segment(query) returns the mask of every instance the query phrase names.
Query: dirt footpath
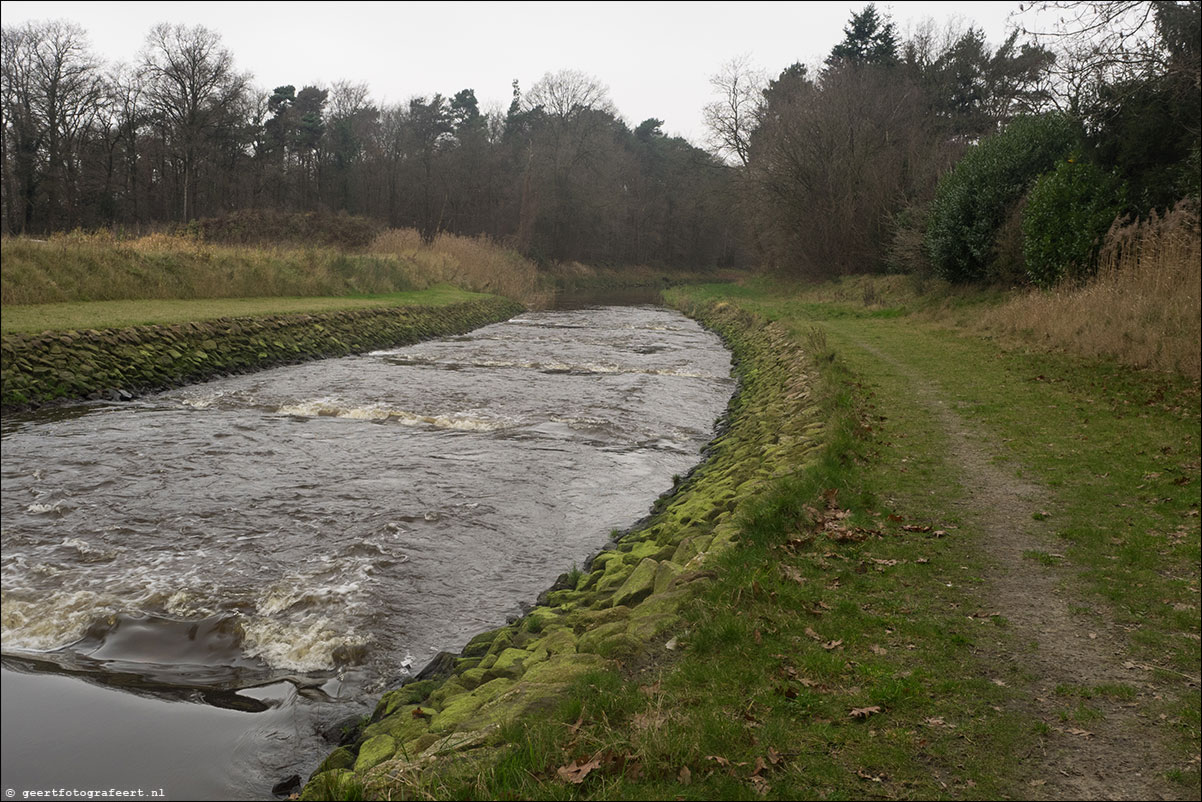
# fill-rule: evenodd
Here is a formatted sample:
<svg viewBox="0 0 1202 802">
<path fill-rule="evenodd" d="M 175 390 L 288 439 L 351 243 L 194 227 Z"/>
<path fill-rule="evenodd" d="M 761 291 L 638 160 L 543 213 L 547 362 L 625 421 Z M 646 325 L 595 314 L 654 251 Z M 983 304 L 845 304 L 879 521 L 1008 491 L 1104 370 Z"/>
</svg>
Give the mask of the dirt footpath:
<svg viewBox="0 0 1202 802">
<path fill-rule="evenodd" d="M 1150 710 L 1161 696 L 1150 669 L 1126 658 L 1126 634 L 1116 625 L 1072 611 L 1093 606 L 1088 600 L 1073 598 L 1070 566 L 1048 566 L 1024 557 L 1024 552 L 1048 550 L 1048 539 L 1040 534 L 1036 516 L 1049 508 L 1048 491 L 1019 478 L 992 460 L 997 455 L 986 438 L 952 409 L 930 376 L 867 343 L 857 345 L 895 368 L 910 381 L 914 399 L 926 407 L 948 437 L 949 455 L 967 493 L 962 503 L 965 520 L 983 535 L 982 547 L 992 559 L 987 568 L 982 603 L 1008 621 L 1008 641 L 980 642 L 982 661 L 997 666 L 997 677 L 1013 676 L 1016 669 L 1030 681 L 1015 690 L 1020 712 L 1048 725 L 1042 738 L 1033 732 L 1029 751 L 1014 756 L 1024 765 L 1027 788 L 1015 790 L 1033 799 L 1185 799 L 1182 787 L 1170 785 L 1163 777 L 1175 764 L 1162 744 Z M 1100 714 L 1087 721 L 1062 720 L 1061 711 L 1083 700 L 1057 693 L 1057 687 L 1088 688 L 1120 684 L 1137 690 L 1133 698 L 1120 699 L 1094 694 L 1085 703 Z"/>
</svg>

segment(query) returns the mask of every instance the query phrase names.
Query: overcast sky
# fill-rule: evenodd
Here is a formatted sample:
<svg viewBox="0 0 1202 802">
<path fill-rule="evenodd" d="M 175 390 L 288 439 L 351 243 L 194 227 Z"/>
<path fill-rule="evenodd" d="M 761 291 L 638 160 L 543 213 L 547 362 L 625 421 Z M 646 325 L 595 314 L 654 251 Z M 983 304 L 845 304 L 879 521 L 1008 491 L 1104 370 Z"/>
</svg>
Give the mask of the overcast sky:
<svg viewBox="0 0 1202 802">
<path fill-rule="evenodd" d="M 795 61 L 818 65 L 841 38 L 844 25 L 866 2 L 43 2 L 4 0 L 0 6 L 5 27 L 31 20 L 70 19 L 84 26 L 98 55 L 112 61 L 134 61 L 151 26 L 160 22 L 199 24 L 219 32 L 241 71 L 253 73 L 255 85 L 268 90 L 280 85 L 329 84 L 338 80 L 367 83 L 376 102 L 400 102 L 416 95 L 451 94 L 472 87 L 483 108 L 508 106 L 515 77 L 525 90 L 546 73 L 568 68 L 584 71 L 605 84 L 622 117 L 632 126 L 651 116 L 665 120 L 664 131 L 703 144 L 706 135 L 700 109 L 715 98 L 709 80 L 728 61 L 743 54 L 771 76 Z M 892 18 L 902 33 L 930 17 L 941 25 L 952 19 L 981 28 L 992 45 L 1002 41 L 1018 2 L 878 2 L 877 7 Z"/>
</svg>

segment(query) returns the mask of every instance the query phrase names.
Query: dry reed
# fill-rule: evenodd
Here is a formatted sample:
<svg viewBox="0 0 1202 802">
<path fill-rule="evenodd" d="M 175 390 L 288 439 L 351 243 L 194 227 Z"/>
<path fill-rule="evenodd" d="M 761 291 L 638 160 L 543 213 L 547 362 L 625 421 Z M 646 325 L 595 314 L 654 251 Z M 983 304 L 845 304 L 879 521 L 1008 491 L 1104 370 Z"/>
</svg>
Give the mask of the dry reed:
<svg viewBox="0 0 1202 802">
<path fill-rule="evenodd" d="M 484 239 L 443 235 L 427 248 L 414 230 L 392 230 L 380 234 L 369 253 L 355 253 L 327 247 L 266 247 L 212 244 L 195 237 L 155 233 L 133 239 L 119 239 L 106 232 L 75 232 L 55 235 L 46 240 L 7 237 L 2 241 L 3 269 L 0 275 L 0 301 L 7 305 L 110 300 L 231 298 L 296 296 L 301 297 L 383 294 L 449 283 L 465 289 L 504 295 L 529 304 L 538 297 L 535 265 L 518 254 Z"/>
<path fill-rule="evenodd" d="M 1088 356 L 1107 357 L 1132 366 L 1180 374 L 1197 381 L 1202 373 L 1202 258 L 1198 204 L 1185 201 L 1162 217 L 1155 214 L 1143 221 L 1116 221 L 1109 232 L 1099 255 L 1099 271 L 1095 277 L 1078 285 L 1067 283 L 1049 291 L 1030 291 L 982 315 L 978 324 L 989 331 Z"/>
<path fill-rule="evenodd" d="M 415 265 L 418 273 L 431 283 L 449 283 L 472 291 L 492 293 L 512 298 L 528 305 L 537 305 L 541 296 L 536 265 L 516 251 L 501 246 L 484 236 L 472 237 L 442 233 L 429 245 L 423 243 L 416 229 L 390 229 L 379 234 L 368 249 L 370 253 L 392 255 Z"/>
</svg>

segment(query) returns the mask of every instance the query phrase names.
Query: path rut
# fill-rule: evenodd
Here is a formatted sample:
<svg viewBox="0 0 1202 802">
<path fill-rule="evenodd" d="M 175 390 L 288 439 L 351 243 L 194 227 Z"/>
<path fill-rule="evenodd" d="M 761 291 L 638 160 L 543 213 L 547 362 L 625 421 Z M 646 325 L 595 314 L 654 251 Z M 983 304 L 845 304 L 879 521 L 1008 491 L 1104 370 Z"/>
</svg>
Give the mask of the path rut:
<svg viewBox="0 0 1202 802">
<path fill-rule="evenodd" d="M 1065 583 L 1069 569 L 1046 566 L 1024 556 L 1024 552 L 1047 550 L 1047 537 L 1041 537 L 1035 517 L 1052 505 L 1047 490 L 996 464 L 988 439 L 952 409 L 931 377 L 867 342 L 855 343 L 895 369 L 910 383 L 914 398 L 927 408 L 947 437 L 949 459 L 961 477 L 965 492 L 961 502 L 966 520 L 982 534 L 982 547 L 989 556 L 983 602 L 1008 621 L 1008 641 L 979 639 L 979 657 L 1001 676 L 1011 676 L 1017 668 L 1030 682 L 1017 690 L 1015 703 L 1023 714 L 1045 721 L 1050 730 L 1043 738 L 1033 733 L 1027 753 L 1014 756 L 1024 764 L 1025 796 L 1034 799 L 1184 799 L 1181 788 L 1170 785 L 1163 777 L 1176 766 L 1160 743 L 1161 738 L 1149 709 L 1161 696 L 1149 670 L 1126 657 L 1126 633 L 1113 623 L 1072 611 L 1089 607 L 1090 601 L 1074 598 Z M 1076 705 L 1077 699 L 1057 694 L 1057 687 L 1092 688 L 1105 684 L 1127 686 L 1137 690 L 1133 699 L 1122 700 L 1094 695 L 1086 703 L 1101 716 L 1086 722 L 1062 721 L 1061 712 Z M 1019 654 L 1012 644 L 1030 644 Z"/>
</svg>

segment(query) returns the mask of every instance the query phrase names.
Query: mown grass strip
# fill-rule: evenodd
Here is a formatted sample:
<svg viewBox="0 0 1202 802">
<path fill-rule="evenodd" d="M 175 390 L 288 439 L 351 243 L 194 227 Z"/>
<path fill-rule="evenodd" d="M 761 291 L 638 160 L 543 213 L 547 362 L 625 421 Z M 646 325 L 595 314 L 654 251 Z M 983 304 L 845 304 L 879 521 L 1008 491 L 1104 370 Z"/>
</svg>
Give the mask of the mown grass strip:
<svg viewBox="0 0 1202 802">
<path fill-rule="evenodd" d="M 444 285 L 428 289 L 372 295 L 355 295 L 331 297 L 279 297 L 178 300 L 157 299 L 11 305 L 4 306 L 0 333 L 56 331 L 119 328 L 139 325 L 183 323 L 227 318 L 325 312 L 349 309 L 397 306 L 441 306 L 483 298 L 485 295 Z"/>
</svg>

